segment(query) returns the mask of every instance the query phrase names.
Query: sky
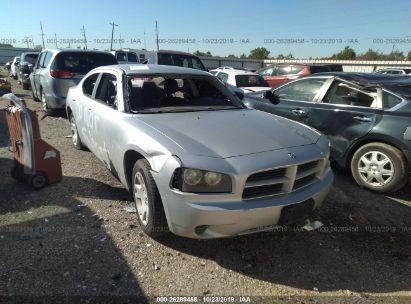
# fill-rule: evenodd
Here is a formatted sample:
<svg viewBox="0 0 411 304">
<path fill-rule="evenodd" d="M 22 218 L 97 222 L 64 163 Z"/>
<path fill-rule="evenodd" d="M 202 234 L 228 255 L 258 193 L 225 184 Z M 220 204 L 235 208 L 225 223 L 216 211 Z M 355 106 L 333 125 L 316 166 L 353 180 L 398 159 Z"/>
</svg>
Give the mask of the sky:
<svg viewBox="0 0 411 304">
<path fill-rule="evenodd" d="M 55 36 L 59 47 L 84 47 L 82 29 L 84 25 L 88 48 L 109 49 L 112 30 L 111 22 L 115 22 L 113 48 L 156 49 L 155 21 L 158 21 L 160 49 L 167 49 L 193 52 L 198 50 L 220 56 L 248 54 L 250 50 L 259 47 L 266 47 L 270 52 L 270 56 L 292 53 L 295 58 L 323 57 L 332 55 L 348 45 L 358 53 L 364 52 L 370 48 L 384 52 L 390 52 L 397 49 L 406 53 L 411 49 L 411 0 L 286 0 L 172 0 L 141 1 L 111 0 L 87 1 L 83 0 L 37 1 L 19 0 L 2 0 L 2 16 L 0 20 L 0 43 L 10 43 L 14 46 L 27 46 L 27 40 L 35 45 L 42 44 L 40 22 L 43 24 L 45 47 L 55 47 Z M 120 34 L 123 43 L 119 44 Z"/>
</svg>

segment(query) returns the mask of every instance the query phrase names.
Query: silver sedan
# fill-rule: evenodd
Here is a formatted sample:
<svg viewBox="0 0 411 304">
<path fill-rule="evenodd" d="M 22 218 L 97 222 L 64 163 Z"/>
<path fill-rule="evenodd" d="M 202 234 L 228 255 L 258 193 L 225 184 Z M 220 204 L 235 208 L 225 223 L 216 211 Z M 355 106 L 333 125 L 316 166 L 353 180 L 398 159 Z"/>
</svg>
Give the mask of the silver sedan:
<svg viewBox="0 0 411 304">
<path fill-rule="evenodd" d="M 133 195 L 140 225 L 146 234 L 155 237 L 169 231 L 181 236 L 196 238 L 211 238 L 232 236 L 267 230 L 280 225 L 294 224 L 307 218 L 312 210 L 320 206 L 329 192 L 333 179 L 329 164 L 329 141 L 317 131 L 293 121 L 255 110 L 245 108 L 240 99 L 234 95 L 215 77 L 206 72 L 186 68 L 156 65 L 117 65 L 97 68 L 88 73 L 77 86 L 70 89 L 67 98 L 67 113 L 70 120 L 74 146 L 79 149 L 89 148 Z"/>
</svg>

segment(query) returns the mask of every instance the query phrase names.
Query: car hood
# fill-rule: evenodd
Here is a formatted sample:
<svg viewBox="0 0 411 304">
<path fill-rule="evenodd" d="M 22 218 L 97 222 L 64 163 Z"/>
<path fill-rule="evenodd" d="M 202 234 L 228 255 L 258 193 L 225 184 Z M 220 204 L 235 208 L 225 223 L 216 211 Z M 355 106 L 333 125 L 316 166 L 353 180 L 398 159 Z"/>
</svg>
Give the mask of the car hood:
<svg viewBox="0 0 411 304">
<path fill-rule="evenodd" d="M 220 111 L 213 111 L 177 113 L 149 114 L 139 116 L 139 120 L 143 122 L 169 139 L 185 152 L 194 155 L 211 157 L 226 158 L 263 152 L 311 144 L 316 142 L 321 134 L 303 125 L 281 117 L 255 110 L 224 110 Z M 169 151 L 174 154 L 180 151 Z"/>
</svg>

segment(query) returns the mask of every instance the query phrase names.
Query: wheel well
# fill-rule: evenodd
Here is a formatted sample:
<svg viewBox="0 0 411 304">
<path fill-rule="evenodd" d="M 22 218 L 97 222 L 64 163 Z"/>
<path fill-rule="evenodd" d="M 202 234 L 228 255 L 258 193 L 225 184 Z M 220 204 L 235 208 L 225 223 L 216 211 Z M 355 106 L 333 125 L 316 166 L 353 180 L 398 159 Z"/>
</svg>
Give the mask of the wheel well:
<svg viewBox="0 0 411 304">
<path fill-rule="evenodd" d="M 393 146 L 394 147 L 400 151 L 402 154 L 402 149 L 396 145 L 391 142 L 382 140 L 380 139 L 367 139 L 363 141 L 357 143 L 352 146 L 347 154 L 346 159 L 346 167 L 349 168 L 350 168 L 351 164 L 351 161 L 354 154 L 360 147 L 370 143 L 381 143 Z"/>
<path fill-rule="evenodd" d="M 131 181 L 132 177 L 133 167 L 136 161 L 140 159 L 144 159 L 145 157 L 139 153 L 134 150 L 129 150 L 125 153 L 124 158 L 124 165 L 125 175 L 127 183 L 128 188 L 130 191 Z"/>
<path fill-rule="evenodd" d="M 71 116 L 72 111 L 70 107 L 67 107 L 66 112 L 67 118 L 70 119 L 70 114 Z"/>
</svg>

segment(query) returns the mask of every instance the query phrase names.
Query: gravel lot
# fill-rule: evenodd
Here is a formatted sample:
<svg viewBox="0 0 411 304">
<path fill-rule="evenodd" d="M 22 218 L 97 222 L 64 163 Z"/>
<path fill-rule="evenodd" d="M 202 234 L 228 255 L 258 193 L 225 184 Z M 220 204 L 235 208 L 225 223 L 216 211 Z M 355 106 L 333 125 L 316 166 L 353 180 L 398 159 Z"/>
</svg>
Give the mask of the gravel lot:
<svg viewBox="0 0 411 304">
<path fill-rule="evenodd" d="M 275 231 L 234 238 L 204 241 L 186 239 L 171 235 L 155 241 L 142 233 L 137 224 L 136 214 L 126 212 L 124 208 L 132 204 L 127 192 L 90 152 L 78 151 L 72 147 L 68 122 L 63 113 L 54 114 L 40 121 L 42 137 L 61 151 L 64 177 L 62 182 L 37 191 L 24 184 L 17 183 L 8 176 L 12 162 L 12 153 L 7 150 L 8 136 L 4 115 L 0 112 L 0 302 L 10 301 L 9 295 L 47 299 L 51 296 L 79 296 L 76 301 L 85 300 L 87 296 L 98 303 L 113 302 L 140 303 L 154 301 L 155 296 L 198 296 L 201 301 L 203 296 L 258 296 L 262 298 L 251 298 L 251 303 L 411 303 L 411 186 L 394 195 L 380 195 L 358 188 L 347 172 L 337 172 L 334 186 L 323 207 L 311 219 L 322 220 L 324 228 L 314 231 Z M 40 109 L 40 104 L 31 100 L 31 91 L 24 90 L 13 80 L 13 93 L 25 99 L 31 109 Z M 58 302 L 71 298 L 61 297 Z"/>
</svg>

